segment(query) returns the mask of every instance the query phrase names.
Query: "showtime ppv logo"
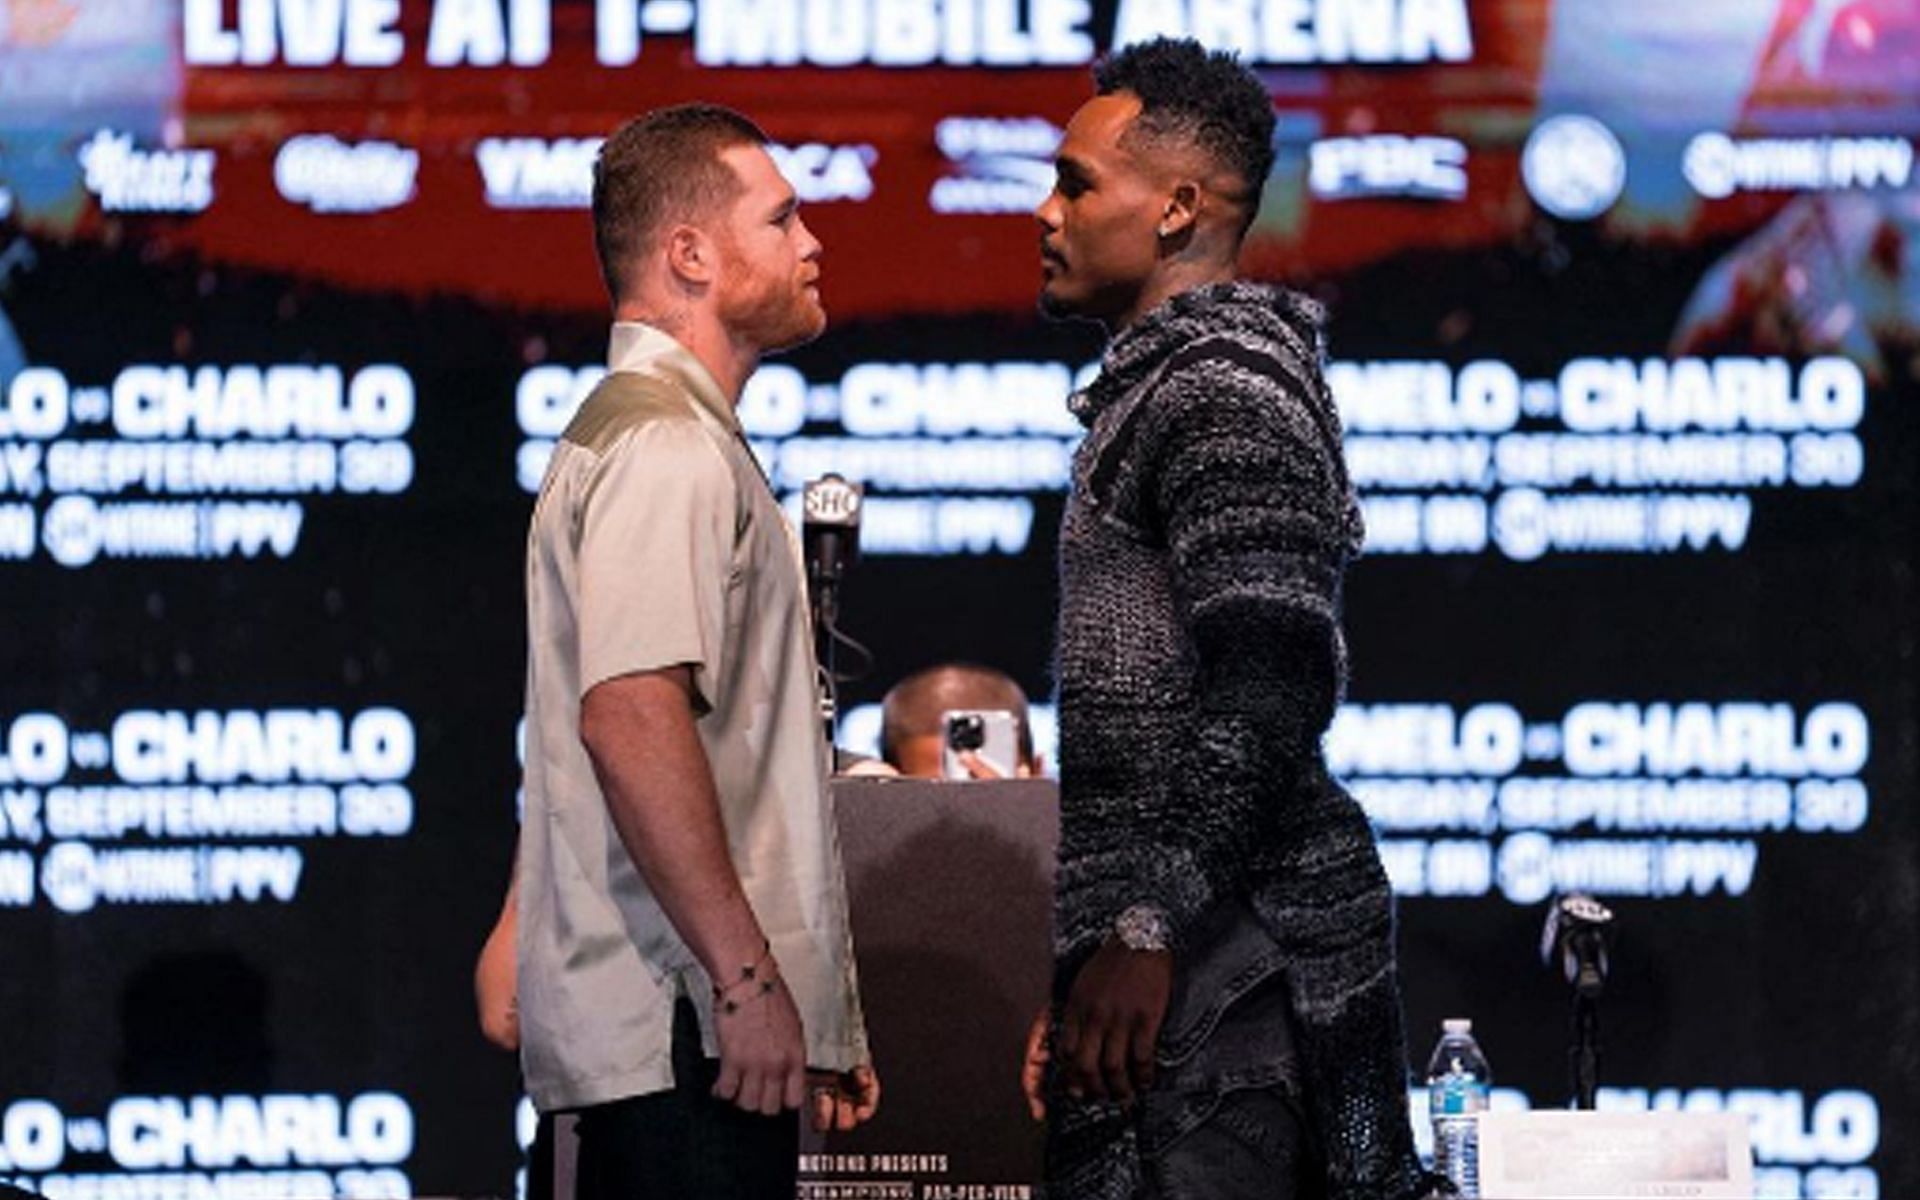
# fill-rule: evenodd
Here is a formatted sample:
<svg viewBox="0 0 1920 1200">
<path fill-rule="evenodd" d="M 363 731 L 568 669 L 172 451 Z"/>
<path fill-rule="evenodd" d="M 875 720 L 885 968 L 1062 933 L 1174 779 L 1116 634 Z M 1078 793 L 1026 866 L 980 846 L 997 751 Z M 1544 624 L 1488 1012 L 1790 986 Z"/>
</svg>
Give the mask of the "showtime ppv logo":
<svg viewBox="0 0 1920 1200">
<path fill-rule="evenodd" d="M 1747 191 L 1829 191 L 1859 189 L 1905 189 L 1912 177 L 1915 153 L 1912 142 L 1900 137 L 1817 138 L 1736 140 L 1719 133 L 1705 133 L 1692 138 L 1683 154 L 1682 171 L 1691 187 L 1704 198 L 1717 201 Z"/>
<path fill-rule="evenodd" d="M 539 138 L 484 138 L 475 150 L 489 206 L 498 209 L 583 209 L 590 206 L 594 165 L 604 138 Z M 874 191 L 872 172 L 879 159 L 875 147 L 863 144 L 837 145 L 807 143 L 791 146 L 771 143 L 765 148 L 803 203 L 858 202 L 868 199 Z"/>
</svg>

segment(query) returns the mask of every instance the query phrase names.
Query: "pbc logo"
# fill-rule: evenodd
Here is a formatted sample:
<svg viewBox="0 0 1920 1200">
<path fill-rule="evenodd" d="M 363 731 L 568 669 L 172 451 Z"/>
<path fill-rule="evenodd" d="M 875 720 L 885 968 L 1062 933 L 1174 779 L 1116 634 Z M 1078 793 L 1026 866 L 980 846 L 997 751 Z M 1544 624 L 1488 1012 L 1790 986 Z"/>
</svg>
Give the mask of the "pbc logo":
<svg viewBox="0 0 1920 1200">
<path fill-rule="evenodd" d="M 1383 197 L 1447 200 L 1462 200 L 1467 192 L 1467 147 L 1451 137 L 1386 135 L 1321 139 L 1310 148 L 1309 182 L 1314 197 L 1325 200 Z"/>
</svg>

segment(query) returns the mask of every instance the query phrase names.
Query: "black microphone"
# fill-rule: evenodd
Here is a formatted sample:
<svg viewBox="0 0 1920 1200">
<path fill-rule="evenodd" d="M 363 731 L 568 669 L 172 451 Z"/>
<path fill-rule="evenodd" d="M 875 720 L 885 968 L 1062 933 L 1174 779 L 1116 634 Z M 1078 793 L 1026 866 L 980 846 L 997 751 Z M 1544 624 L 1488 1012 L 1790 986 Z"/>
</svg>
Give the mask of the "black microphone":
<svg viewBox="0 0 1920 1200">
<path fill-rule="evenodd" d="M 1603 990 L 1610 966 L 1607 941 L 1614 915 L 1605 905 L 1585 894 L 1571 894 L 1559 898 L 1551 907 L 1543 930 L 1541 956 L 1543 964 L 1552 967 L 1557 963 L 1566 979 L 1581 997 L 1596 998 Z"/>
<path fill-rule="evenodd" d="M 1609 969 L 1608 938 L 1614 913 L 1589 895 L 1571 894 L 1558 898 L 1551 906 L 1542 934 L 1541 951 L 1543 965 L 1557 966 L 1573 988 L 1568 1059 L 1574 1108 L 1590 1112 L 1596 1107 L 1600 1062 L 1598 1007 Z"/>
<path fill-rule="evenodd" d="M 804 554 L 810 594 L 817 624 L 828 629 L 837 621 L 837 589 L 846 571 L 857 561 L 863 490 L 859 484 L 850 483 L 838 474 L 831 473 L 804 484 L 802 500 Z"/>
</svg>

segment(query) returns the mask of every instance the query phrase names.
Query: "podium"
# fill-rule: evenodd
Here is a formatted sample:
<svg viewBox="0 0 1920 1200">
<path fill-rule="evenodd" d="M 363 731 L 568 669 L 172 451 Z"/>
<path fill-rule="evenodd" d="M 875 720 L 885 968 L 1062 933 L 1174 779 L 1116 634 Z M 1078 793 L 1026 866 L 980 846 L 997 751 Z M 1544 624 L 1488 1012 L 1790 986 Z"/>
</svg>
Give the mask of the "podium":
<svg viewBox="0 0 1920 1200">
<path fill-rule="evenodd" d="M 798 1196 L 803 1200 L 883 1200 L 887 1198 L 1030 1197 L 1040 1178 L 1041 1129 L 1029 1116 L 1018 1082 L 1027 1028 L 1049 992 L 1052 869 L 1057 835 L 1057 789 L 1047 779 L 981 782 L 838 778 L 833 786 L 866 1022 L 884 1092 L 874 1120 L 853 1132 L 804 1136 Z"/>
</svg>

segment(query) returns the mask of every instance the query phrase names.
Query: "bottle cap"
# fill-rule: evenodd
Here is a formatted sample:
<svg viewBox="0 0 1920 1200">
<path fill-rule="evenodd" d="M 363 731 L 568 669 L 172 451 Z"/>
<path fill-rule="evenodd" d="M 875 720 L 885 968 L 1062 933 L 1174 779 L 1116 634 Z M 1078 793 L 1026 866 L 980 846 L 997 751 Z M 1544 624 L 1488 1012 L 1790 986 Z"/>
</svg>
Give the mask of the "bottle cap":
<svg viewBox="0 0 1920 1200">
<path fill-rule="evenodd" d="M 1450 1035 L 1461 1035 L 1470 1034 L 1472 1029 L 1472 1020 L 1467 1018 L 1447 1018 L 1442 1021 L 1443 1033 Z"/>
</svg>

